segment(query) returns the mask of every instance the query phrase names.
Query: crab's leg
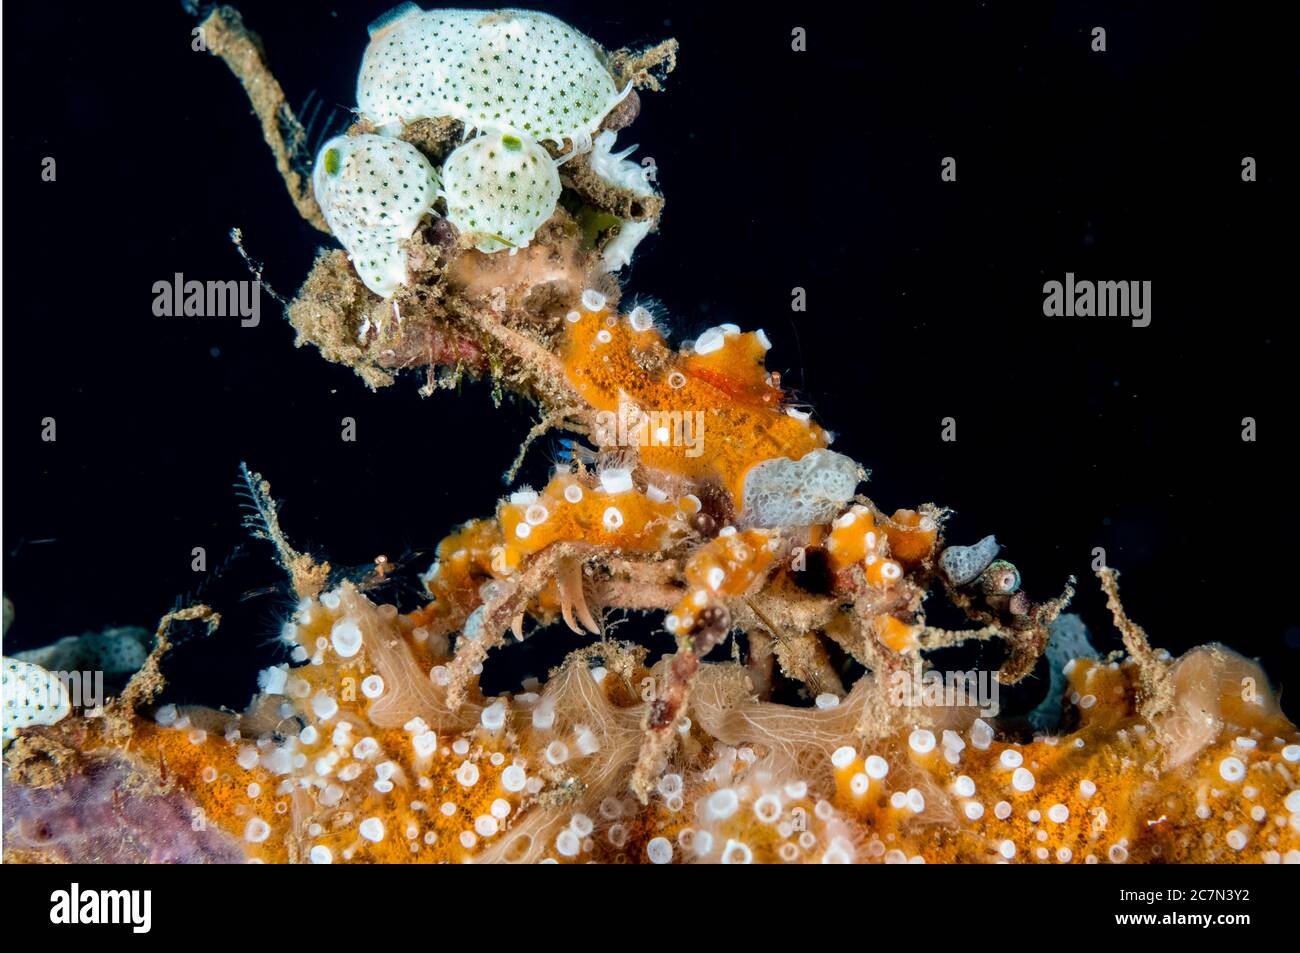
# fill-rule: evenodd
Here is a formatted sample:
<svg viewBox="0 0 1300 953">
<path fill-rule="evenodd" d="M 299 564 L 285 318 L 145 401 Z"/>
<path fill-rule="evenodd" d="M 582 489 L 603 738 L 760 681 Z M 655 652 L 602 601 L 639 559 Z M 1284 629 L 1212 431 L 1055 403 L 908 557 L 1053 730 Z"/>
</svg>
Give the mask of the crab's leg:
<svg viewBox="0 0 1300 953">
<path fill-rule="evenodd" d="M 495 599 L 482 605 L 467 621 L 458 640 L 455 655 L 450 666 L 450 682 L 446 702 L 454 710 L 465 701 L 468 687 L 475 675 L 474 669 L 483 662 L 491 650 L 504 642 L 516 619 L 549 583 L 566 559 L 580 560 L 594 551 L 594 547 L 575 543 L 560 543 L 538 552 L 529 562 L 527 568 L 510 579 Z"/>
<path fill-rule="evenodd" d="M 575 557 L 567 557 L 560 560 L 556 580 L 560 595 L 562 617 L 570 629 L 577 634 L 584 634 L 584 630 L 593 635 L 601 634 L 600 626 L 592 616 L 584 592 L 582 561 Z M 575 612 L 578 619 L 575 623 Z"/>
<path fill-rule="evenodd" d="M 700 624 L 693 632 L 679 634 L 677 638 L 678 650 L 669 667 L 668 678 L 663 690 L 649 706 L 646 723 L 646 733 L 630 784 L 633 793 L 646 804 L 655 779 L 662 770 L 675 745 L 674 731 L 687 706 L 691 690 L 702 659 L 715 646 L 725 638 L 731 629 L 730 613 L 725 606 L 716 605 L 701 613 Z"/>
</svg>

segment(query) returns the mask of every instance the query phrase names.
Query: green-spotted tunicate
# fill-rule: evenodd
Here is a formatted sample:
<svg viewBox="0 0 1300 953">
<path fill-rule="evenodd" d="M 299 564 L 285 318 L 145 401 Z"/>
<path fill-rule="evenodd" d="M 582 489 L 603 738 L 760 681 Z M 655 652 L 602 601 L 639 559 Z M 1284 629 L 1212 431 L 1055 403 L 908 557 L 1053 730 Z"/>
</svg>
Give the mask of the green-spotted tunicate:
<svg viewBox="0 0 1300 953">
<path fill-rule="evenodd" d="M 568 138 L 579 152 L 586 151 L 597 126 L 630 88 L 619 93 L 596 45 L 580 32 L 546 13 L 510 9 L 498 11 L 436 10 L 425 12 L 408 2 L 374 23 L 358 81 L 357 98 L 360 114 L 381 133 L 397 136 L 404 125 L 425 118 L 451 117 L 479 132 L 512 133 L 520 137 L 561 144 Z"/>
<path fill-rule="evenodd" d="M 33 726 L 56 724 L 70 712 L 71 708 L 67 684 L 58 676 L 35 664 L 16 659 L 4 658 L 2 674 L 3 714 L 3 744 L 7 746 L 21 729 Z"/>
<path fill-rule="evenodd" d="M 440 186 L 437 172 L 422 153 L 408 143 L 388 137 L 364 134 L 335 137 L 324 144 L 318 156 L 313 176 L 314 193 L 331 230 L 345 248 L 362 283 L 386 299 L 407 281 L 407 257 L 404 245 L 433 206 Z"/>
<path fill-rule="evenodd" d="M 461 145 L 447 159 L 443 168 L 443 188 L 447 201 L 447 218 L 479 251 L 490 252 L 527 246 L 540 226 L 554 213 L 561 191 L 561 185 L 554 161 L 539 143 L 509 134 L 488 134 Z"/>
</svg>

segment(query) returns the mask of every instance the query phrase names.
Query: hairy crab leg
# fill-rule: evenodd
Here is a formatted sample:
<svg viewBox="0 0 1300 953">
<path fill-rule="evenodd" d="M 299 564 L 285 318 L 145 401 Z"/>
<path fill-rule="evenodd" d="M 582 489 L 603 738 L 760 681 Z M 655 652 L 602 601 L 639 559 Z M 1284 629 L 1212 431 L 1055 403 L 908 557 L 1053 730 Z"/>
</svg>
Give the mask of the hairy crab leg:
<svg viewBox="0 0 1300 953">
<path fill-rule="evenodd" d="M 591 553 L 592 547 L 577 544 L 565 543 L 552 546 L 536 554 L 526 570 L 507 580 L 499 597 L 480 606 L 465 623 L 450 668 L 450 683 L 447 694 L 447 703 L 453 710 L 465 702 L 469 684 L 475 677 L 474 668 L 483 662 L 490 650 L 502 644 L 514 621 L 549 582 L 564 559 Z"/>
</svg>

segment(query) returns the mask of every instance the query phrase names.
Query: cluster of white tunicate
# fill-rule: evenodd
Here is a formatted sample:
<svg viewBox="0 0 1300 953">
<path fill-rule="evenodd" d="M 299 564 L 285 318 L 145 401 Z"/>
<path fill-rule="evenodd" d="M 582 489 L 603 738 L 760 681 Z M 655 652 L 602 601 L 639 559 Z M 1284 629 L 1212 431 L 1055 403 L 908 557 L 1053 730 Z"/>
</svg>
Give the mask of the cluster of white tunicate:
<svg viewBox="0 0 1300 953">
<path fill-rule="evenodd" d="M 33 663 L 4 657 L 2 678 L 3 720 L 3 745 L 7 746 L 17 735 L 18 731 L 27 727 L 56 724 L 70 712 L 71 706 L 67 685 L 60 677 Z"/>
<path fill-rule="evenodd" d="M 588 37 L 552 16 L 534 11 L 423 10 L 407 2 L 373 23 L 357 86 L 358 113 L 378 134 L 335 138 L 320 151 L 313 179 L 317 200 L 334 234 L 342 241 L 365 285 L 386 298 L 408 281 L 405 244 L 440 193 L 447 199 L 447 218 L 476 249 L 489 253 L 526 247 L 556 208 L 561 190 L 556 163 L 541 143 L 570 144 L 566 158 L 593 151 L 592 134 L 632 87 L 619 92 L 598 48 Z M 450 153 L 439 174 L 415 148 L 397 139 L 404 127 L 421 119 L 458 119 L 474 137 Z M 642 168 L 611 154 L 613 133 L 599 136 L 592 168 L 609 181 L 643 195 L 653 194 Z M 605 255 L 607 271 L 623 266 L 650 225 L 628 222 Z"/>
<path fill-rule="evenodd" d="M 590 160 L 592 170 L 604 180 L 642 197 L 654 196 L 655 192 L 650 183 L 650 169 L 626 158 L 637 148 L 633 146 L 616 153 L 612 152 L 616 137 L 613 131 L 605 130 L 596 137 Z M 630 263 L 635 249 L 651 229 L 651 221 L 625 221 L 620 224 L 618 233 L 602 251 L 602 266 L 605 271 L 616 271 Z"/>
<path fill-rule="evenodd" d="M 756 765 L 757 753 L 748 746 L 737 748 L 719 743 L 713 746 L 714 762 L 696 779 L 704 788 L 692 791 L 693 804 L 684 803 L 685 784 L 681 774 L 663 774 L 654 789 L 670 813 L 683 812 L 686 825 L 679 829 L 674 840 L 655 838 L 645 845 L 646 860 L 657 865 L 678 860 L 736 864 L 754 863 L 756 850 L 744 839 L 752 835 L 755 822 L 768 830 L 760 838 L 779 838 L 775 856 L 782 862 L 853 863 L 862 851 L 841 815 L 829 801 L 813 797 L 807 780 L 777 777 Z M 832 766 L 840 770 L 857 759 L 857 751 L 846 746 L 832 754 Z M 868 763 L 874 779 L 883 778 L 889 767 L 875 755 Z M 865 852 L 871 857 L 881 857 L 887 848 L 877 840 L 874 848 Z M 623 846 L 614 840 L 615 828 L 608 833 L 615 847 Z M 881 761 L 878 771 L 872 763 Z"/>
<path fill-rule="evenodd" d="M 313 177 L 315 196 L 332 231 L 347 250 L 359 277 L 368 288 L 387 299 L 407 280 L 407 255 L 404 246 L 437 199 L 439 181 L 437 172 L 418 149 L 401 140 L 375 135 L 338 136 L 324 144 L 317 161 Z"/>
<path fill-rule="evenodd" d="M 746 476 L 743 491 L 744 504 L 741 520 L 746 526 L 767 527 L 787 527 L 810 526 L 828 522 L 838 514 L 852 497 L 864 475 L 861 467 L 849 457 L 826 449 L 817 449 L 798 460 L 782 457 L 764 461 L 754 466 Z"/>
</svg>

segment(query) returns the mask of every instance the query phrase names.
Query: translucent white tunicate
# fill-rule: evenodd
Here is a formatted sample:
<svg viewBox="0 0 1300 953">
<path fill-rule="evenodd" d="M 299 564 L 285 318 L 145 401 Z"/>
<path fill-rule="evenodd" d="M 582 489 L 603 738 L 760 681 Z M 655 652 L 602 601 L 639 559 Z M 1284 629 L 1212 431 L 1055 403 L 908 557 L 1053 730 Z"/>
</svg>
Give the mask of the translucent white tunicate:
<svg viewBox="0 0 1300 953">
<path fill-rule="evenodd" d="M 613 152 L 616 133 L 605 129 L 596 136 L 590 158 L 590 167 L 595 174 L 608 183 L 638 196 L 649 197 L 656 194 L 649 181 L 653 166 L 646 166 L 626 158 L 637 148 L 633 145 L 617 153 Z M 624 220 L 619 223 L 617 232 L 602 250 L 601 269 L 611 273 L 630 264 L 636 248 L 651 230 L 654 224 L 651 218 L 637 220 Z M 634 330 L 643 331 L 652 326 L 649 314 L 644 312 L 639 324 L 634 311 L 632 323 Z"/>
</svg>

